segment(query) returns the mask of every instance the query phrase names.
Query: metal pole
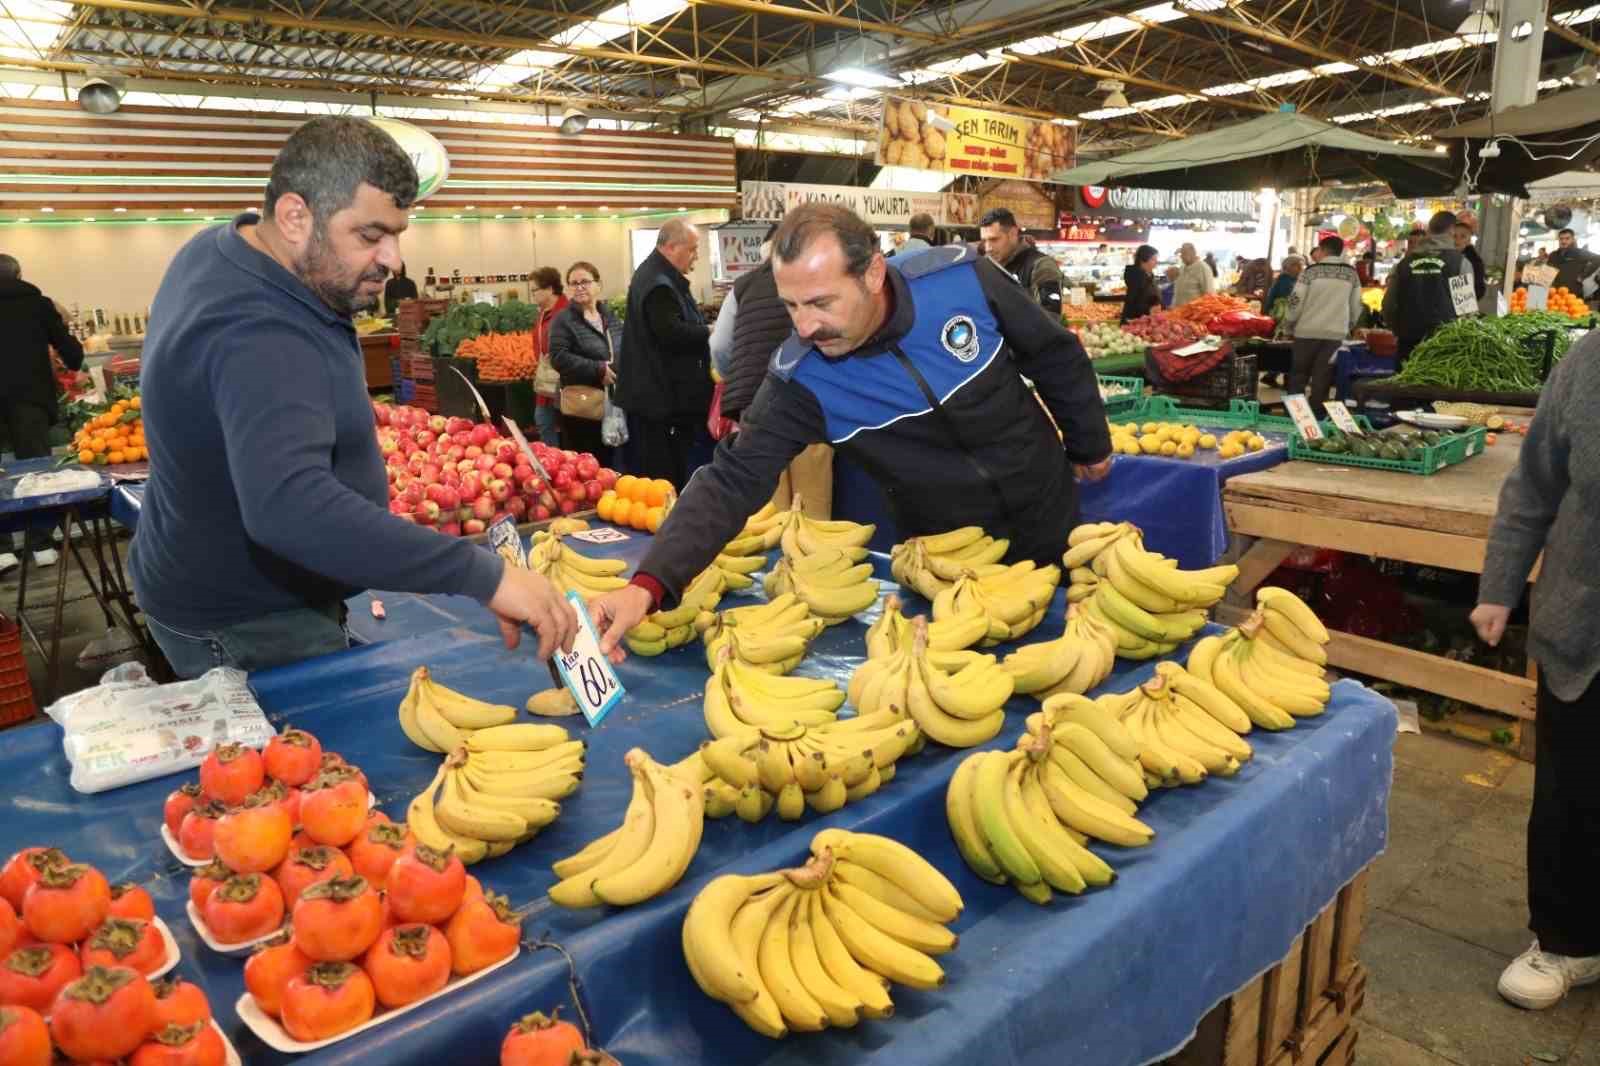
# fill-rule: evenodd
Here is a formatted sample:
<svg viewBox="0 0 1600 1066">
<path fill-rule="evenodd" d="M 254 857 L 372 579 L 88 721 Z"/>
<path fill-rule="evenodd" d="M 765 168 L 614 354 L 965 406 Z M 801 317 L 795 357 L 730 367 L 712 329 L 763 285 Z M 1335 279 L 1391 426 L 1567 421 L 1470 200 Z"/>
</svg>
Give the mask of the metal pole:
<svg viewBox="0 0 1600 1066">
<path fill-rule="evenodd" d="M 1500 0 L 1494 7 L 1498 25 L 1491 96 L 1491 115 L 1536 101 L 1542 45 L 1546 24 L 1546 5 L 1544 0 Z M 1491 204 L 1485 208 L 1480 235 L 1481 251 L 1487 263 L 1501 263 L 1503 269 L 1502 291 L 1509 292 L 1516 265 L 1522 209 L 1520 200 L 1510 197 L 1505 204 Z"/>
</svg>

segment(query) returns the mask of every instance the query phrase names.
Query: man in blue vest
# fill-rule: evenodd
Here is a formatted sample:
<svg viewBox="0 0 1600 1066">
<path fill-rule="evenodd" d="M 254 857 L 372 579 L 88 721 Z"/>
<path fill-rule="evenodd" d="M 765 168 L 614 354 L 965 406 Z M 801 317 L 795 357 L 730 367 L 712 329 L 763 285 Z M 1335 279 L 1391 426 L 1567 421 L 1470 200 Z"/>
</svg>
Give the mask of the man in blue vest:
<svg viewBox="0 0 1600 1066">
<path fill-rule="evenodd" d="M 860 218 L 839 205 L 811 204 L 787 213 L 772 243 L 777 290 L 796 331 L 777 352 L 737 436 L 721 443 L 712 463 L 696 472 L 629 585 L 590 604 L 606 652 L 619 659 L 621 636 L 652 610 L 674 604 L 685 585 L 704 568 L 773 492 L 782 471 L 809 444 L 827 442 L 879 481 L 901 534 L 913 537 L 973 524 L 1011 541 L 1009 559 L 1057 564 L 1078 514 L 1075 478 L 1097 479 L 1109 471 L 1110 439 L 1095 372 L 1076 338 L 1036 304 L 1028 291 L 970 245 L 930 249 L 892 268 L 878 250 L 876 234 Z"/>
</svg>

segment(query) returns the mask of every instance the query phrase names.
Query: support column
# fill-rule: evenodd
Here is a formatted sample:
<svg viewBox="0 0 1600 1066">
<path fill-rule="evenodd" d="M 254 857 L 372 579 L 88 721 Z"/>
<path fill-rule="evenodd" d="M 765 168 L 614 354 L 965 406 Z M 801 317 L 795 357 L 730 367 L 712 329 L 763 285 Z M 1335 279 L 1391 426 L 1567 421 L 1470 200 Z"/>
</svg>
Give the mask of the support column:
<svg viewBox="0 0 1600 1066">
<path fill-rule="evenodd" d="M 1499 21 L 1492 84 L 1491 113 L 1536 102 L 1547 7 L 1544 0 L 1498 0 L 1495 13 Z M 1499 264 L 1504 270 L 1502 290 L 1509 293 L 1515 267 L 1523 204 L 1515 197 L 1502 204 L 1487 204 L 1483 213 L 1479 232 L 1480 252 L 1486 263 Z"/>
</svg>

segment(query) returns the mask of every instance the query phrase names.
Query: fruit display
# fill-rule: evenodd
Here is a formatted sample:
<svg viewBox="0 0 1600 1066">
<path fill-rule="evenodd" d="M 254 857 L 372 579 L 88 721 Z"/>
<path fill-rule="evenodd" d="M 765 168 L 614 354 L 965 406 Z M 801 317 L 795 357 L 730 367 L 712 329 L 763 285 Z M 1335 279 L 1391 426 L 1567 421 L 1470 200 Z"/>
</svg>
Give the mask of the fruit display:
<svg viewBox="0 0 1600 1066">
<path fill-rule="evenodd" d="M 376 432 L 388 473 L 390 513 L 450 535 L 481 535 L 494 520 L 509 514 L 518 522 L 541 522 L 590 508 L 619 481 L 615 471 L 602 467 L 592 454 L 558 450 L 536 441 L 530 449 L 549 477 L 548 481 L 530 464 L 512 439 L 502 436 L 496 427 L 464 418 L 432 415 L 420 408 L 373 403 Z"/>
<path fill-rule="evenodd" d="M 562 592 L 576 592 L 587 600 L 627 586 L 627 582 L 619 576 L 627 569 L 627 563 L 619 559 L 594 559 L 583 555 L 560 538 L 546 532 L 534 534 L 528 557 L 529 568 L 548 577 Z"/>
<path fill-rule="evenodd" d="M 1580 294 L 1572 292 L 1564 286 L 1558 286 L 1547 290 L 1545 311 L 1585 322 L 1591 316 L 1591 311 Z M 1512 314 L 1527 313 L 1528 288 L 1517 288 L 1509 296 L 1509 309 Z"/>
<path fill-rule="evenodd" d="M 465 736 L 462 745 L 449 753 L 426 788 L 409 802 L 406 823 L 418 842 L 440 851 L 452 851 L 467 865 L 498 856 L 531 839 L 561 813 L 560 801 L 577 791 L 585 764 L 586 744 L 581 740 L 571 740 L 565 728 L 550 724 L 516 723 L 474 730 Z"/>
<path fill-rule="evenodd" d="M 688 643 L 701 631 L 709 626 L 726 587 L 725 571 L 713 564 L 695 577 L 683 591 L 676 607 L 651 613 L 625 635 L 624 642 L 631 653 L 646 657 L 655 656 Z"/>
<path fill-rule="evenodd" d="M 554 863 L 553 870 L 560 879 L 549 891 L 551 901 L 562 907 L 628 906 L 656 897 L 674 886 L 683 876 L 699 848 L 704 822 L 704 792 L 701 781 L 675 767 L 659 764 L 641 749 L 634 748 L 623 759 L 632 778 L 633 792 L 619 828 L 590 843 L 577 853 Z"/>
<path fill-rule="evenodd" d="M 46 1066 L 58 1062 L 124 1061 L 132 1066 L 180 1063 L 196 1066 L 223 1066 L 229 1053 L 204 993 L 192 983 L 176 981 L 154 982 L 126 966 L 93 964 L 63 983 L 51 1000 L 38 1007 L 0 1001 L 0 1061 L 9 1066 Z"/>
<path fill-rule="evenodd" d="M 1236 458 L 1248 452 L 1259 452 L 1267 446 L 1267 440 L 1261 434 L 1246 430 L 1231 430 L 1218 437 L 1195 424 L 1163 422 L 1108 423 L 1112 438 L 1113 452 L 1118 454 L 1154 456 L 1189 460 L 1199 452 L 1215 449 L 1220 459 Z"/>
<path fill-rule="evenodd" d="M 927 644 L 927 621 L 920 616 L 911 621 L 911 639 L 880 658 L 869 658 L 853 672 L 847 695 L 862 717 L 871 717 L 884 710 L 910 717 L 928 738 L 950 747 L 971 747 L 993 738 L 1004 724 L 1004 705 L 1013 693 L 1012 676 L 999 665 L 995 656 L 972 651 L 931 651 Z"/>
<path fill-rule="evenodd" d="M 633 475 L 622 475 L 597 500 L 597 515 L 601 520 L 655 534 L 676 501 L 676 492 L 671 482 L 664 479 L 639 478 Z"/>
<path fill-rule="evenodd" d="M 1102 695 L 1094 702 L 1116 718 L 1138 745 L 1138 757 L 1150 788 L 1198 784 L 1210 775 L 1232 777 L 1251 756 L 1251 747 L 1204 709 L 1206 705 L 1183 696 L 1171 682 L 1174 673 L 1157 673 L 1153 678 L 1127 693 Z"/>
<path fill-rule="evenodd" d="M 1256 725 L 1274 730 L 1292 728 L 1295 718 L 1321 714 L 1332 694 L 1322 676 L 1329 634 L 1312 611 L 1289 590 L 1266 586 L 1257 590 L 1258 611 L 1226 635 L 1204 638 L 1191 650 L 1186 672 L 1212 685 Z"/>
<path fill-rule="evenodd" d="M 1041 699 L 1064 692 L 1081 694 L 1101 684 L 1110 674 L 1115 662 L 1116 638 L 1112 630 L 1079 605 L 1069 603 L 1062 635 L 1055 639 L 1026 645 L 1006 656 L 1002 663 L 1003 669 L 1012 676 L 1016 693 L 1035 695 Z"/>
<path fill-rule="evenodd" d="M 1299 437 L 1297 442 L 1310 451 L 1328 455 L 1339 455 L 1413 462 L 1424 462 L 1426 449 L 1471 436 L 1471 428 L 1453 432 L 1397 426 L 1377 433 L 1348 434 L 1334 426 L 1328 426 L 1321 440 L 1307 440 Z"/>
<path fill-rule="evenodd" d="M 880 583 L 872 578 L 872 564 L 857 561 L 865 555 L 865 549 L 860 547 L 839 548 L 831 546 L 814 546 L 814 550 L 799 556 L 789 555 L 786 545 L 785 554 L 765 577 L 763 587 L 769 599 L 791 593 L 804 603 L 811 613 L 827 625 L 838 625 L 878 602 Z"/>
<path fill-rule="evenodd" d="M 702 634 L 708 667 L 714 671 L 725 648 L 733 661 L 769 674 L 788 674 L 798 665 L 812 642 L 827 626 L 827 621 L 812 614 L 811 609 L 792 592 L 784 592 L 764 603 L 729 609 L 712 616 Z"/>
<path fill-rule="evenodd" d="M 560 1020 L 558 1007 L 547 1015 L 542 1012 L 535 1012 L 521 1018 L 511 1026 L 502 1042 L 499 1060 L 500 1066 L 566 1066 L 574 1062 L 582 1063 L 589 1049 L 581 1031 L 572 1023 Z"/>
<path fill-rule="evenodd" d="M 819 520 L 806 515 L 803 510 L 803 498 L 796 492 L 789 510 L 771 513 L 764 518 L 753 517 L 750 522 L 767 530 L 761 535 L 765 544 L 776 532 L 776 542 L 790 562 L 798 562 L 813 554 L 827 554 L 829 549 L 844 555 L 852 565 L 862 562 L 868 554 L 867 545 L 876 530 L 876 526 L 843 520 Z"/>
<path fill-rule="evenodd" d="M 813 726 L 833 722 L 846 696 L 833 681 L 766 673 L 735 658 L 730 646 L 717 652 L 717 659 L 704 688 L 703 711 L 708 730 L 714 738 L 733 735 L 758 727 L 785 727 L 796 724 Z"/>
<path fill-rule="evenodd" d="M 902 585 L 913 589 L 931 602 L 942 591 L 950 587 L 968 570 L 981 574 L 991 572 L 985 568 L 998 567 L 1009 548 L 1009 540 L 993 538 L 976 526 L 968 526 L 938 534 L 911 538 L 891 548 L 891 573 Z"/>
<path fill-rule="evenodd" d="M 1053 564 L 1042 568 L 1029 559 L 1008 566 L 998 566 L 990 572 L 965 571 L 956 581 L 933 599 L 933 619 L 944 623 L 960 618 L 985 618 L 989 630 L 979 646 L 987 647 L 1024 636 L 1042 621 L 1061 579 L 1061 569 Z"/>
<path fill-rule="evenodd" d="M 502 382 L 532 379 L 535 367 L 532 331 L 508 332 L 492 332 L 462 341 L 455 351 L 455 357 L 475 360 L 479 379 L 485 382 Z"/>
<path fill-rule="evenodd" d="M 1181 347 L 1200 340 L 1206 335 L 1199 325 L 1166 311 L 1157 311 L 1128 321 L 1121 327 L 1125 332 L 1146 342 L 1151 346 L 1164 348 Z"/>
<path fill-rule="evenodd" d="M 149 460 L 142 420 L 141 397 L 136 393 L 124 399 L 118 399 L 99 413 L 93 415 L 76 431 L 69 449 L 80 465 L 114 465 Z"/>
<path fill-rule="evenodd" d="M 412 672 L 408 688 L 398 707 L 398 718 L 403 732 L 412 743 L 426 750 L 438 753 L 448 753 L 460 748 L 475 731 L 512 724 L 517 719 L 517 709 L 511 706 L 491 704 L 466 696 L 435 681 L 426 666 L 419 666 Z"/>
<path fill-rule="evenodd" d="M 714 879 L 695 897 L 684 920 L 681 940 L 687 969 L 705 994 L 728 1005 L 753 1030 L 776 1040 L 789 1032 L 853 1026 L 862 1018 L 886 1018 L 894 1012 L 889 982 L 921 989 L 940 988 L 946 977 L 935 957 L 955 949 L 959 939 L 945 927 L 959 916 L 963 903 L 948 879 L 911 848 L 885 837 L 830 828 L 816 834 L 811 843 L 812 859 L 802 867 L 753 876 L 725 875 Z"/>
<path fill-rule="evenodd" d="M 1125 331 L 1114 322 L 1104 322 L 1083 327 L 1078 331 L 1080 340 L 1089 359 L 1143 354 L 1147 347 L 1146 342 L 1141 338 Z"/>
</svg>

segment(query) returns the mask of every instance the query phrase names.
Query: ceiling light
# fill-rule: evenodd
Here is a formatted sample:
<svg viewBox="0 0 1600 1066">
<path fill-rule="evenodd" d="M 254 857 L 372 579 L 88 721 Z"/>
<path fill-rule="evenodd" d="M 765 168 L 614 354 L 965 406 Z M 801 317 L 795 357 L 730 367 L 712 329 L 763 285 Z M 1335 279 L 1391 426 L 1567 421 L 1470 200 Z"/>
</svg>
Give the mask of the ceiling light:
<svg viewBox="0 0 1600 1066">
<path fill-rule="evenodd" d="M 680 206 L 676 209 L 680 212 L 685 212 L 689 209 L 684 206 Z"/>
<path fill-rule="evenodd" d="M 460 213 L 456 213 L 451 216 L 454 219 L 459 219 L 462 217 Z"/>
<path fill-rule="evenodd" d="M 467 205 L 464 210 L 471 211 L 476 209 L 475 205 Z"/>
<path fill-rule="evenodd" d="M 96 222 L 97 220 L 95 217 L 91 216 L 84 219 L 85 222 Z"/>
<path fill-rule="evenodd" d="M 1524 19 L 1515 24 L 1512 29 L 1511 38 L 1514 42 L 1524 40 L 1531 36 L 1533 29 L 1531 21 Z"/>
<path fill-rule="evenodd" d="M 159 220 L 159 216 L 147 216 L 145 220 L 148 222 L 154 222 Z"/>
<path fill-rule="evenodd" d="M 215 216 L 208 215 L 204 217 L 204 220 L 208 222 L 215 220 Z"/>
<path fill-rule="evenodd" d="M 27 217 L 21 217 L 16 220 L 20 223 L 28 223 L 32 220 Z"/>
<path fill-rule="evenodd" d="M 1497 141 L 1491 140 L 1484 144 L 1479 150 L 1478 154 L 1480 158 L 1487 159 L 1498 158 L 1502 153 Z"/>
<path fill-rule="evenodd" d="M 589 126 L 590 118 L 585 112 L 570 106 L 563 110 L 559 124 L 559 130 L 562 135 L 574 136 L 582 133 Z"/>
<path fill-rule="evenodd" d="M 1571 77 L 1574 83 L 1583 87 L 1593 86 L 1600 78 L 1600 69 L 1593 65 L 1579 62 L 1581 63 L 1572 72 Z"/>
<path fill-rule="evenodd" d="M 680 87 L 689 90 L 696 90 L 700 88 L 700 83 L 693 73 L 679 70 L 675 75 L 675 79 Z"/>
<path fill-rule="evenodd" d="M 609 211 L 609 205 L 599 205 L 598 210 L 602 212 Z"/>
<path fill-rule="evenodd" d="M 1473 0 L 1471 13 L 1458 27 L 1457 34 L 1464 37 L 1493 36 L 1498 32 L 1493 16 L 1489 13 L 1487 0 Z"/>
<path fill-rule="evenodd" d="M 120 108 L 121 94 L 111 83 L 101 78 L 91 78 L 78 90 L 77 101 L 82 109 L 93 114 L 102 115 L 112 114 Z"/>
<path fill-rule="evenodd" d="M 615 220 L 619 218 L 618 214 L 613 213 L 609 216 L 611 220 Z"/>
<path fill-rule="evenodd" d="M 567 205 L 558 205 L 557 210 L 564 211 L 568 209 Z"/>
<path fill-rule="evenodd" d="M 539 213 L 535 215 L 536 220 L 541 220 L 546 217 L 543 213 Z"/>
<path fill-rule="evenodd" d="M 126 212 L 127 208 L 119 206 L 112 209 L 117 213 L 122 213 Z"/>
<path fill-rule="evenodd" d="M 184 213 L 194 213 L 195 209 L 192 207 L 186 207 L 183 209 Z"/>
<path fill-rule="evenodd" d="M 580 214 L 577 214 L 572 217 L 578 220 L 584 219 L 584 215 Z"/>
<path fill-rule="evenodd" d="M 513 211 L 519 211 L 523 210 L 523 205 L 514 205 L 512 208 Z"/>
<path fill-rule="evenodd" d="M 51 206 L 44 206 L 39 209 L 44 213 L 54 213 L 55 209 Z"/>
<path fill-rule="evenodd" d="M 823 75 L 826 79 L 849 85 L 867 88 L 893 88 L 902 86 L 902 81 L 898 78 L 869 68 L 856 66 L 848 66 L 835 69 Z"/>
<path fill-rule="evenodd" d="M 505 217 L 504 214 L 495 214 L 494 217 L 496 219 L 502 219 Z"/>
<path fill-rule="evenodd" d="M 1096 86 L 1096 91 L 1102 91 L 1107 94 L 1104 100 L 1104 107 L 1109 108 L 1126 108 L 1130 106 L 1128 100 L 1123 91 L 1125 87 L 1122 82 L 1114 79 L 1106 79 L 1098 82 Z"/>
</svg>

